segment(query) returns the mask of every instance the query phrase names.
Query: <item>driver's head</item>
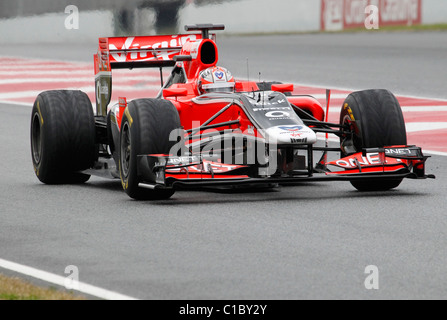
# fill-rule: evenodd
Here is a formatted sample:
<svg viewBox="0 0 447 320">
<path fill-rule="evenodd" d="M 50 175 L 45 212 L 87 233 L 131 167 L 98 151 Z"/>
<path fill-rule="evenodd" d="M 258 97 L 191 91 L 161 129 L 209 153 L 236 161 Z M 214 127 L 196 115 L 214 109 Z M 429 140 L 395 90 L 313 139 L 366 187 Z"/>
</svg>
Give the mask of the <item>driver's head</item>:
<svg viewBox="0 0 447 320">
<path fill-rule="evenodd" d="M 228 70 L 222 67 L 215 66 L 217 67 L 211 67 L 202 71 L 199 75 L 198 80 L 198 90 L 200 94 L 208 93 L 213 92 L 234 92 L 235 82 L 234 78 Z"/>
</svg>

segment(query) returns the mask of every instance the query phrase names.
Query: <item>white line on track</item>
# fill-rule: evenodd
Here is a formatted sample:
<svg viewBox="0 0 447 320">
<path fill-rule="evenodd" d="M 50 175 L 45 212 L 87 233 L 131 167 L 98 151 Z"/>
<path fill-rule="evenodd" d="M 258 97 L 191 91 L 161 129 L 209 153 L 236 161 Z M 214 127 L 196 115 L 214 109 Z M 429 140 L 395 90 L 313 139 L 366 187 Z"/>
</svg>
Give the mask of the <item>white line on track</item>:
<svg viewBox="0 0 447 320">
<path fill-rule="evenodd" d="M 67 278 L 20 264 L 1 259 L 0 260 L 0 267 L 6 269 L 38 279 L 64 287 L 66 282 Z M 138 299 L 129 296 L 123 295 L 119 293 L 107 290 L 87 284 L 78 281 L 79 287 L 76 291 L 93 296 L 104 299 L 109 300 L 136 300 Z"/>
<path fill-rule="evenodd" d="M 435 106 L 401 106 L 402 111 L 405 112 L 430 112 L 437 111 L 435 112 L 447 111 L 447 105 L 438 105 L 440 106 L 433 105 Z M 329 110 L 329 113 L 340 113 L 341 106 L 331 106 Z"/>
<path fill-rule="evenodd" d="M 93 70 L 93 66 L 92 65 L 82 64 L 76 65 L 70 64 L 66 63 L 68 64 L 49 64 L 45 65 L 39 64 L 35 65 L 31 64 L 27 65 L 16 65 L 12 66 L 10 65 L 6 65 L 0 66 L 0 72 L 3 71 L 9 71 L 12 69 L 19 71 L 40 70 L 44 69 L 45 70 L 58 70 L 60 69 L 69 71 L 78 69 L 76 70 L 82 69 L 89 70 Z"/>
<path fill-rule="evenodd" d="M 423 149 L 423 153 L 426 155 L 427 154 L 447 157 L 447 152 L 436 151 Z M 328 140 L 330 142 L 334 142 L 338 143 L 339 142 L 339 138 L 333 135 L 329 135 Z M 317 138 L 318 142 L 324 142 L 325 140 L 324 134 L 317 134 Z"/>
<path fill-rule="evenodd" d="M 33 103 L 18 102 L 5 100 L 0 100 L 0 104 L 4 104 L 15 105 L 31 107 L 33 106 Z"/>
<path fill-rule="evenodd" d="M 401 107 L 403 112 L 424 112 L 443 111 L 447 111 L 447 105 L 443 106 L 417 106 L 419 107 L 413 106 L 415 107 L 409 106 L 403 106 Z"/>
<path fill-rule="evenodd" d="M 94 79 L 94 73 L 93 68 L 83 69 L 79 69 L 75 69 L 65 70 L 46 70 L 28 71 L 30 70 L 22 71 L 0 71 L 0 77 L 6 76 L 10 76 L 15 78 L 22 77 L 29 78 L 27 77 L 34 76 L 50 75 L 59 76 L 57 75 L 65 76 L 69 75 L 70 76 L 77 74 L 90 76 L 91 79 Z M 157 79 L 159 82 L 159 72 L 152 70 L 142 70 L 144 69 L 136 70 L 131 70 L 121 69 L 119 70 L 114 70 L 113 75 L 118 74 L 125 73 L 131 75 L 151 75 L 158 78 Z"/>
<path fill-rule="evenodd" d="M 437 130 L 447 129 L 447 122 L 410 122 L 405 124 L 406 126 L 407 133 L 414 132 L 426 131 Z"/>
<path fill-rule="evenodd" d="M 343 87 L 333 86 L 322 86 L 321 84 L 309 83 L 296 83 L 292 81 L 288 81 L 285 80 L 282 82 L 287 83 L 293 83 L 295 86 L 310 87 L 322 90 L 330 89 L 331 90 L 345 91 L 350 93 L 353 92 L 363 90 L 361 89 L 355 89 Z M 410 94 L 398 92 L 393 92 L 393 94 L 397 97 L 401 97 L 418 99 L 431 100 L 442 101 L 446 101 L 446 98 L 436 98 L 425 96 L 412 95 Z M 325 94 L 322 94 L 322 98 L 325 98 Z M 332 98 L 332 93 L 331 95 L 331 100 Z"/>
<path fill-rule="evenodd" d="M 0 80 L 0 85 L 9 84 L 14 84 L 35 83 L 37 84 L 42 83 L 71 83 L 82 82 L 87 83 L 89 82 L 94 83 L 93 77 L 81 77 L 73 78 L 62 77 L 58 78 L 26 78 L 6 79 Z M 149 81 L 155 83 L 160 82 L 159 78 L 151 76 L 143 75 L 138 76 L 127 76 L 120 82 L 129 81 Z M 115 82 L 120 80 L 115 78 Z"/>
<path fill-rule="evenodd" d="M 428 150 L 423 150 L 423 153 L 426 154 L 436 155 L 443 156 L 447 156 L 447 153 L 445 152 L 436 151 Z"/>
<path fill-rule="evenodd" d="M 413 106 L 401 106 L 402 111 L 405 112 L 421 112 L 442 111 L 447 111 L 447 101 L 441 101 L 446 104 L 442 105 L 431 105 L 423 106 L 425 105 Z M 332 113 L 336 113 L 340 112 L 341 106 L 340 106 L 336 104 L 332 104 L 331 103 L 329 112 Z M 322 106 L 325 108 L 325 105 Z M 341 99 L 343 98 L 338 98 Z"/>
<path fill-rule="evenodd" d="M 66 76 L 67 74 L 70 75 L 78 74 L 85 75 L 90 75 L 94 76 L 94 73 L 91 67 L 87 70 L 78 69 L 68 70 L 46 70 L 28 71 L 30 70 L 22 71 L 1 71 L 0 69 L 0 76 L 13 76 L 14 78 L 23 77 L 37 76 L 48 75 L 61 75 Z"/>
<path fill-rule="evenodd" d="M 339 93 L 337 94 L 331 94 L 331 100 L 336 99 L 344 99 L 350 94 L 348 93 Z M 326 95 L 324 94 L 318 94 L 320 93 L 316 94 L 310 95 L 316 99 L 325 99 L 326 97 Z"/>
</svg>

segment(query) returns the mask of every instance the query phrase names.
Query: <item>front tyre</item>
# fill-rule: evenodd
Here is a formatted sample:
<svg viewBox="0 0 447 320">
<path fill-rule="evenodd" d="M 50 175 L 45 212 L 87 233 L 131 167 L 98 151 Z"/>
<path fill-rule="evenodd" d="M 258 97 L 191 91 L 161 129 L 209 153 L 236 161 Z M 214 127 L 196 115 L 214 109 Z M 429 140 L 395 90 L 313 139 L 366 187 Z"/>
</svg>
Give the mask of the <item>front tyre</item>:
<svg viewBox="0 0 447 320">
<path fill-rule="evenodd" d="M 377 148 L 396 145 L 406 145 L 407 141 L 405 123 L 401 108 L 395 96 L 388 90 L 379 89 L 377 90 L 369 90 L 354 92 L 347 97 L 343 104 L 340 116 L 340 123 L 341 125 L 350 127 L 351 135 L 347 135 L 341 138 L 341 146 L 344 151 L 342 155 L 346 156 L 354 153 L 361 152 L 363 148 Z M 398 187 L 403 179 L 380 179 L 374 180 L 368 179 L 351 181 L 351 184 L 360 191 L 383 191 L 392 189 Z"/>
<path fill-rule="evenodd" d="M 138 155 L 157 154 L 169 154 L 170 150 L 177 142 L 168 140 L 171 132 L 181 127 L 178 111 L 170 101 L 159 99 L 138 99 L 130 102 L 124 113 L 122 121 L 120 134 L 119 163 L 119 168 L 122 185 L 126 193 L 132 198 L 139 200 L 158 200 L 170 198 L 176 192 L 172 189 L 148 189 L 138 186 L 142 179 L 138 176 L 137 159 Z"/>
</svg>

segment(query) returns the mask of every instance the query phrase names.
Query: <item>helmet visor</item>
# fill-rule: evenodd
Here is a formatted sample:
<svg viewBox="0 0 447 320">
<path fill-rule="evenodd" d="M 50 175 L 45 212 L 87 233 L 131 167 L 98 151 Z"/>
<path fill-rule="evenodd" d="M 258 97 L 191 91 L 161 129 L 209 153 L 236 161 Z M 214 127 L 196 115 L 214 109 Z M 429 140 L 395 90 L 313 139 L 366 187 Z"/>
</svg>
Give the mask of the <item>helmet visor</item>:
<svg viewBox="0 0 447 320">
<path fill-rule="evenodd" d="M 203 84 L 202 87 L 203 91 L 210 93 L 211 92 L 233 92 L 234 90 L 235 83 L 233 82 L 224 82 L 226 83 L 221 83 Z"/>
</svg>

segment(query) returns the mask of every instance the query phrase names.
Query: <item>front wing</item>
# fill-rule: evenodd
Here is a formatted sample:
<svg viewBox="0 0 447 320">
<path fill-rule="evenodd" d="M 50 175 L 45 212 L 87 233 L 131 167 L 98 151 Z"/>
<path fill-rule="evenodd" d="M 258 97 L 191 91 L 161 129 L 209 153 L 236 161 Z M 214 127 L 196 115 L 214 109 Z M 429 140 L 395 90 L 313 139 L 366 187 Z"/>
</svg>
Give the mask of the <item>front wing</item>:
<svg viewBox="0 0 447 320">
<path fill-rule="evenodd" d="M 390 147 L 365 149 L 361 152 L 333 161 L 324 164 L 325 170 L 291 171 L 287 173 L 269 175 L 264 173 L 262 166 L 252 171 L 248 165 L 222 164 L 215 160 L 198 156 L 192 156 L 176 157 L 168 155 L 138 155 L 138 174 L 141 182 L 138 186 L 151 189 L 166 188 L 212 186 L 229 186 L 263 184 L 282 184 L 306 181 L 342 181 L 390 179 L 401 179 L 405 178 L 418 179 L 435 178 L 435 175 L 425 174 L 425 163 L 428 157 L 423 155 L 421 148 L 414 146 L 394 146 Z M 335 167 L 334 171 L 328 168 Z"/>
</svg>

